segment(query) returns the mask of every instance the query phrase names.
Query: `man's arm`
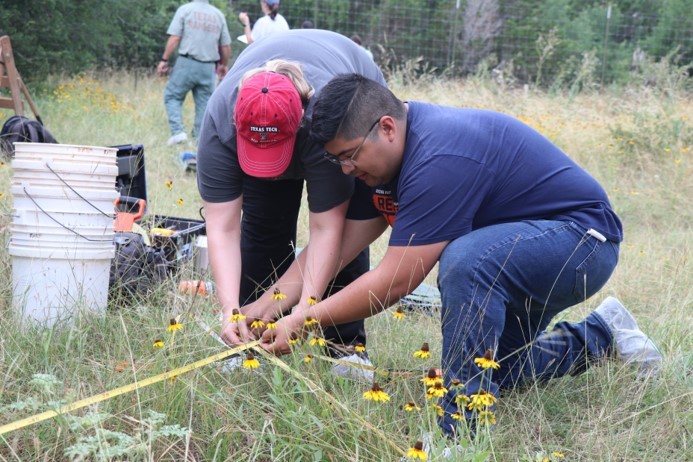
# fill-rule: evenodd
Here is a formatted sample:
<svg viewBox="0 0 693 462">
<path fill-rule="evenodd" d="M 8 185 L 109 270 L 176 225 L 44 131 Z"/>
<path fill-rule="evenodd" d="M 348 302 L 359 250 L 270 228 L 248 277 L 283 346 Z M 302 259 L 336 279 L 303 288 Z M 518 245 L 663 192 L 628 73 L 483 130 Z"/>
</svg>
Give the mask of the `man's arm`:
<svg viewBox="0 0 693 462">
<path fill-rule="evenodd" d="M 299 332 L 306 317 L 315 317 L 322 327 L 326 327 L 366 318 L 383 310 L 418 287 L 437 261 L 448 242 L 443 242 L 421 246 L 390 246 L 378 267 L 362 276 L 345 288 L 316 305 L 305 310 L 297 311 L 281 320 L 275 332 L 265 332 L 262 339 L 262 346 L 270 352 L 281 354 L 289 352 L 288 339 Z"/>
<path fill-rule="evenodd" d="M 240 197 L 229 202 L 217 203 L 204 202 L 209 253 L 209 258 L 213 276 L 216 284 L 218 298 L 222 311 L 222 327 L 221 334 L 222 338 L 226 338 L 233 327 L 229 322 L 233 310 L 239 308 L 239 301 L 241 270 L 240 231 L 240 222 L 242 201 Z"/>
<path fill-rule="evenodd" d="M 222 45 L 220 48 L 220 61 L 216 69 L 219 81 L 224 78 L 228 71 L 228 63 L 231 53 L 231 44 L 227 45 Z"/>
<path fill-rule="evenodd" d="M 164 52 L 163 52 L 161 61 L 158 63 L 157 70 L 158 75 L 161 76 L 165 75 L 169 71 L 168 63 L 169 59 L 179 46 L 181 40 L 181 36 L 170 35 L 167 41 Z"/>
</svg>

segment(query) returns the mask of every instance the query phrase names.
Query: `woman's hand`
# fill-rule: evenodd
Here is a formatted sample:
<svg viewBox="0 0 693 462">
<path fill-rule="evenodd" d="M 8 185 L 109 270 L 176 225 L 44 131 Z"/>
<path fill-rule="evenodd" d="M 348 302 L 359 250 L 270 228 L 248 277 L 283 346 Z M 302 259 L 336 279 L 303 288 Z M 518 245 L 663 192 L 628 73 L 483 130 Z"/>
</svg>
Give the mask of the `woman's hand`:
<svg viewBox="0 0 693 462">
<path fill-rule="evenodd" d="M 295 339 L 301 337 L 305 332 L 304 325 L 305 317 L 304 313 L 298 312 L 284 317 L 277 321 L 275 329 L 265 330 L 261 338 L 260 346 L 267 351 L 276 355 L 281 355 L 289 353 L 291 349 L 289 342 L 290 339 Z"/>
</svg>

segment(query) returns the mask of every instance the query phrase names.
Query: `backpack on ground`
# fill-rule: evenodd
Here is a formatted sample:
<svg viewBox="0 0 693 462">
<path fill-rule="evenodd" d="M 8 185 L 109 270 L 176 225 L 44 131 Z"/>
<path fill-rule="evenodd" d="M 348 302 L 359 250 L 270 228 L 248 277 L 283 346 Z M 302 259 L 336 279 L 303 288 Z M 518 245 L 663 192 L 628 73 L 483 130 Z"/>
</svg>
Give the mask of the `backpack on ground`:
<svg viewBox="0 0 693 462">
<path fill-rule="evenodd" d="M 10 157 L 14 156 L 15 149 L 14 142 L 54 143 L 59 143 L 50 132 L 37 120 L 33 120 L 23 116 L 15 115 L 7 120 L 4 124 L 0 132 L 0 150 L 5 153 Z"/>
<path fill-rule="evenodd" d="M 153 248 L 146 243 L 142 235 L 136 232 L 116 232 L 114 237 L 115 247 L 115 256 L 112 262 L 110 274 L 110 285 L 111 297 L 119 294 L 129 298 L 139 295 L 145 295 L 149 292 L 167 277 L 167 262 L 163 250 Z"/>
</svg>

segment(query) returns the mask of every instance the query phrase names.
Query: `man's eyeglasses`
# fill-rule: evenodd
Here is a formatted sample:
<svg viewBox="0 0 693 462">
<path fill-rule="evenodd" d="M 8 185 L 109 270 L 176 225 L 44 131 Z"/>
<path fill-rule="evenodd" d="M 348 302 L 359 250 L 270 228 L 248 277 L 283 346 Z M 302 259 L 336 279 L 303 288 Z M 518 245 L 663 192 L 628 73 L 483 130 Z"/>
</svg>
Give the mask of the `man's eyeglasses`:
<svg viewBox="0 0 693 462">
<path fill-rule="evenodd" d="M 342 166 L 353 166 L 357 156 L 360 150 L 369 136 L 371 132 L 379 123 L 381 118 L 378 118 L 370 127 L 363 139 L 360 143 L 354 150 L 350 157 L 342 158 L 343 154 L 332 154 L 326 151 L 323 153 L 323 157 L 327 160 L 334 164 Z"/>
</svg>

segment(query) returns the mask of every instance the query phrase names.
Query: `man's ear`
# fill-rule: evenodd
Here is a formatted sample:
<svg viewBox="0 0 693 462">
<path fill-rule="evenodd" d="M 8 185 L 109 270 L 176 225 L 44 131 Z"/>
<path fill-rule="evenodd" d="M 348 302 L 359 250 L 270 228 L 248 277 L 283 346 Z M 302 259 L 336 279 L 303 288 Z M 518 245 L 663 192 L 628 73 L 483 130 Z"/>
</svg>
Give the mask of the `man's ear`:
<svg viewBox="0 0 693 462">
<path fill-rule="evenodd" d="M 392 116 L 386 115 L 380 119 L 379 124 L 379 128 L 385 135 L 390 141 L 395 138 L 399 128 L 395 119 Z"/>
</svg>

